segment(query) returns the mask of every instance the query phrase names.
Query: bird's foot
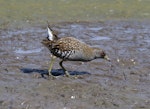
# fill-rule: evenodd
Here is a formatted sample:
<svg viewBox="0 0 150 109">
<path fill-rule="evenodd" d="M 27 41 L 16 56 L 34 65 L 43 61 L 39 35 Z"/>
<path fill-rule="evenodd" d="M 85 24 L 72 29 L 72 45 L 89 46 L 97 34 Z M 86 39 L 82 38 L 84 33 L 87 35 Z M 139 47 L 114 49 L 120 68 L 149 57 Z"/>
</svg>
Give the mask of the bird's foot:
<svg viewBox="0 0 150 109">
<path fill-rule="evenodd" d="M 68 71 L 65 71 L 65 75 L 66 77 L 70 77 L 70 75 Z"/>
<path fill-rule="evenodd" d="M 83 77 L 84 76 L 78 75 L 69 75 L 71 74 L 67 71 L 65 71 L 65 77 L 68 77 L 74 79 L 82 79 Z"/>
<path fill-rule="evenodd" d="M 48 74 L 48 78 L 51 79 L 56 79 L 56 77 L 51 74 L 51 71 L 49 71 Z"/>
<path fill-rule="evenodd" d="M 53 80 L 57 78 L 56 77 L 52 75 L 48 75 L 48 78 Z"/>
</svg>

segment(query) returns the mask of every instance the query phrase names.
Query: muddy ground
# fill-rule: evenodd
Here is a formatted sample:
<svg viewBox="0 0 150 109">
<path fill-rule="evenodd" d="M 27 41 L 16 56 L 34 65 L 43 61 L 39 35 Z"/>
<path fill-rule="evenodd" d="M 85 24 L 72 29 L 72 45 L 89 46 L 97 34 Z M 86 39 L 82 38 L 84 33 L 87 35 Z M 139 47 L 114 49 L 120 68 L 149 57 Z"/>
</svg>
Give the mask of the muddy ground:
<svg viewBox="0 0 150 109">
<path fill-rule="evenodd" d="M 104 22 L 89 22 L 67 23 L 61 23 L 53 25 L 51 27 L 59 33 L 59 37 L 70 36 L 80 39 L 90 45 L 103 48 L 107 53 L 111 59 L 111 62 L 99 59 L 86 63 L 80 62 L 64 62 L 64 66 L 70 71 L 71 78 L 64 77 L 63 73 L 58 64 L 61 59 L 57 59 L 53 67 L 52 74 L 56 76 L 56 79 L 49 79 L 47 76 L 47 71 L 50 59 L 50 52 L 39 42 L 46 37 L 46 24 L 44 28 L 43 26 L 36 27 L 12 29 L 1 29 L 0 32 L 0 109 L 149 109 L 150 107 L 150 22 L 126 21 L 108 21 Z"/>
</svg>

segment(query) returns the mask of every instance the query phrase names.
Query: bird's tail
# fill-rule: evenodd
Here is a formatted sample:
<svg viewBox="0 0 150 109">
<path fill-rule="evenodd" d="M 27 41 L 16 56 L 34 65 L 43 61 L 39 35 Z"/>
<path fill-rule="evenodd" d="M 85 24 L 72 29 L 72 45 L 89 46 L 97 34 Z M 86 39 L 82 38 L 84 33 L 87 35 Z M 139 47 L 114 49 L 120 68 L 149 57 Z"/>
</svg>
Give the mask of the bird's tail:
<svg viewBox="0 0 150 109">
<path fill-rule="evenodd" d="M 46 22 L 48 23 L 47 30 L 47 39 L 51 41 L 59 39 L 58 38 L 58 37 L 55 31 L 53 31 L 48 21 Z"/>
</svg>

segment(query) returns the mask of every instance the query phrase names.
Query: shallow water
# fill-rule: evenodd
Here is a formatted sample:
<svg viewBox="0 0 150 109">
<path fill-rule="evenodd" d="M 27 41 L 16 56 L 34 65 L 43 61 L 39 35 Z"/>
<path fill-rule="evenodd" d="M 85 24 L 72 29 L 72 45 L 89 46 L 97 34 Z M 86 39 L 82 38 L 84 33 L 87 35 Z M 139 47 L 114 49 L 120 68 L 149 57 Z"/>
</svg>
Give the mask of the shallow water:
<svg viewBox="0 0 150 109">
<path fill-rule="evenodd" d="M 111 62 L 99 59 L 87 63 L 77 62 L 64 62 L 65 67 L 67 68 L 72 76 L 72 78 L 63 77 L 63 73 L 58 64 L 59 60 L 57 58 L 52 71 L 52 74 L 56 76 L 56 80 L 48 79 L 46 75 L 50 58 L 50 52 L 40 43 L 42 39 L 46 37 L 46 27 L 33 27 L 22 29 L 1 29 L 0 32 L 0 93 L 0 108 L 5 109 L 5 108 L 18 109 L 57 109 L 131 109 L 149 109 L 150 103 L 150 59 L 150 22 L 124 21 L 106 21 L 104 22 L 96 22 L 64 23 L 58 23 L 54 26 L 51 27 L 57 31 L 60 37 L 67 36 L 71 36 L 79 39 L 92 46 L 100 47 L 104 49 L 111 59 Z M 76 74 L 79 78 L 74 78 Z"/>
</svg>

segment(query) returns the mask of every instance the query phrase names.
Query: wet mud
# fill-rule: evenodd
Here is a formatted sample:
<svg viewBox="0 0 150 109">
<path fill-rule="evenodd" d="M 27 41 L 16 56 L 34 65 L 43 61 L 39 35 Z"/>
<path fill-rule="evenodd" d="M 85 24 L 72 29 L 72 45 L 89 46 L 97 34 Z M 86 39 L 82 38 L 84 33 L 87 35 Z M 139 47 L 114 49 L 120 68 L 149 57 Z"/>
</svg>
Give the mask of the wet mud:
<svg viewBox="0 0 150 109">
<path fill-rule="evenodd" d="M 149 109 L 150 105 L 150 22 L 122 21 L 108 21 L 104 22 L 95 22 L 61 23 L 52 26 L 53 29 L 58 32 L 58 37 L 71 36 L 77 38 L 92 46 L 104 48 L 111 60 L 111 62 L 99 59 L 87 63 L 79 62 L 64 62 L 64 66 L 68 69 L 71 76 L 70 78 L 65 77 L 64 74 L 60 68 L 58 63 L 61 59 L 57 59 L 53 67 L 52 74 L 57 78 L 52 79 L 47 76 L 50 58 L 50 54 L 47 48 L 46 48 L 40 43 L 46 36 L 46 27 L 34 27 L 19 29 L 1 29 L 0 32 L 0 108 L 3 109 Z"/>
</svg>

